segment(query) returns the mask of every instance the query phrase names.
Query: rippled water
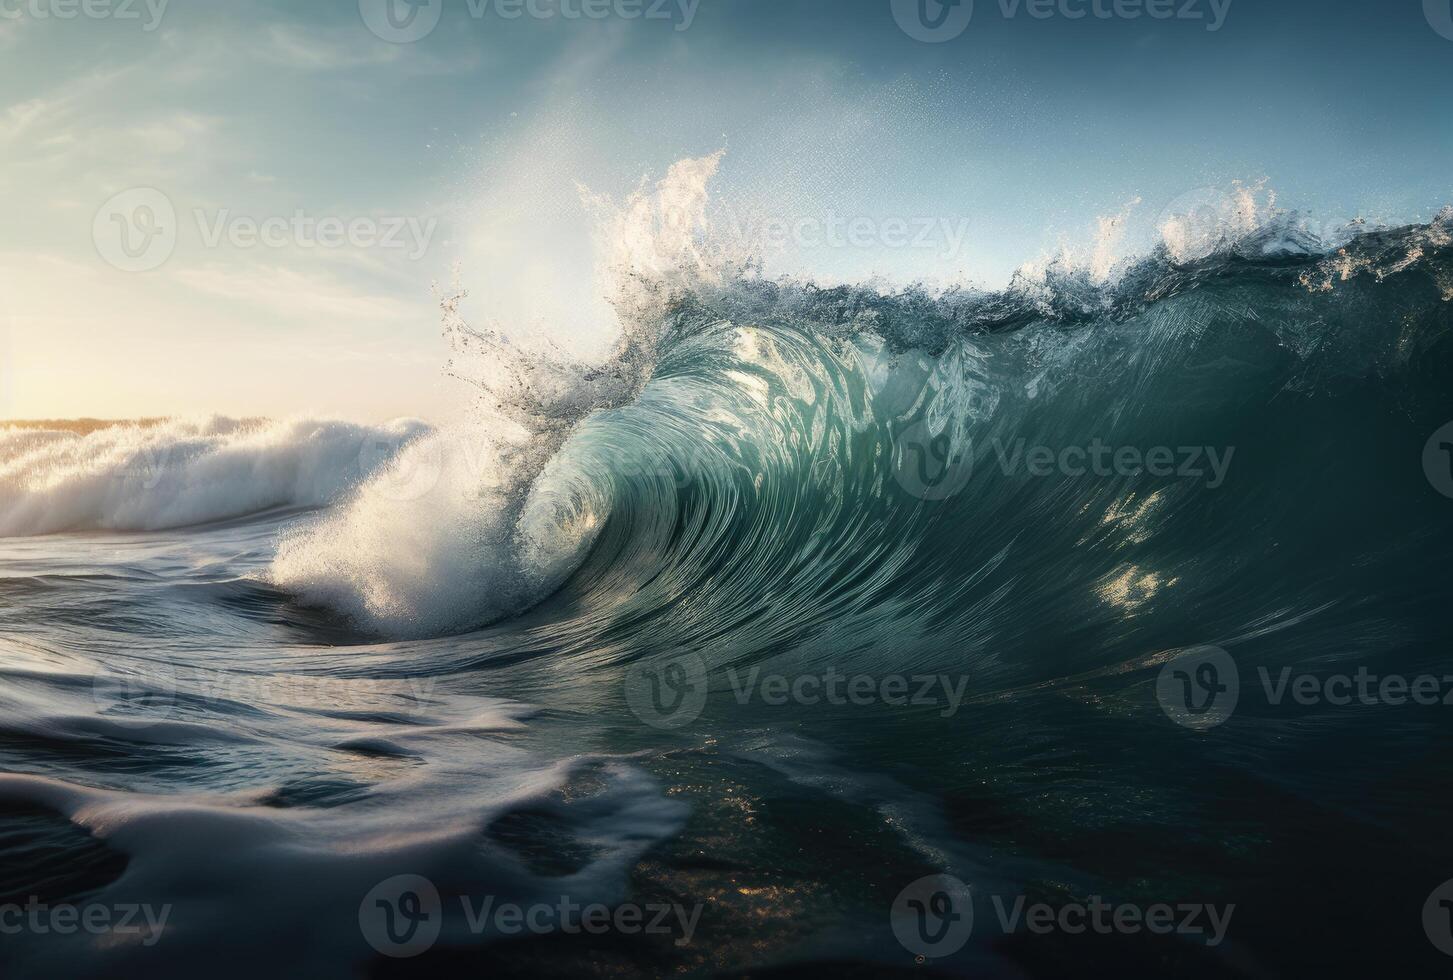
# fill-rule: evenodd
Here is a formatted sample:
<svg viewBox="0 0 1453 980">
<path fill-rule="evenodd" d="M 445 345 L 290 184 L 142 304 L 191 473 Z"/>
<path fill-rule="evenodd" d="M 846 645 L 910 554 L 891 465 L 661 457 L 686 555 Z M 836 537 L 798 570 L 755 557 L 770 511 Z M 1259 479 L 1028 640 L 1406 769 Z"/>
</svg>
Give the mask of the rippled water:
<svg viewBox="0 0 1453 980">
<path fill-rule="evenodd" d="M 1106 286 L 1076 272 L 990 296 L 834 290 L 732 277 L 671 293 L 600 370 L 528 357 L 483 385 L 507 411 L 473 427 L 210 420 L 74 433 L 6 430 L 0 446 L 0 897 L 6 903 L 166 909 L 164 928 L 7 936 L 2 953 L 27 975 L 253 975 L 285 963 L 289 974 L 746 972 L 837 963 L 843 971 L 1059 976 L 1094 962 L 1135 975 L 1301 975 L 1338 969 L 1425 971 L 1438 957 L 1423 907 L 1453 872 L 1447 836 L 1449 707 L 1398 700 L 1389 675 L 1452 691 L 1447 620 L 1453 469 L 1437 432 L 1448 421 L 1453 313 L 1448 223 L 1362 235 L 1331 251 L 1255 234 L 1191 260 L 1162 251 Z M 1117 906 L 1233 906 L 1222 935 L 1002 927 L 996 910 L 1018 898 L 1058 909 L 1098 898 Z M 975 927 L 948 951 L 906 919 L 912 882 L 936 874 L 966 884 Z M 598 934 L 572 927 L 568 905 L 667 910 L 659 931 L 617 920 Z M 518 932 L 479 912 L 484 901 L 543 912 Z M 499 364 L 498 337 L 454 321 L 462 359 L 473 343 Z M 1325 681 L 1374 674 L 1373 695 L 1339 703 Z M 1307 676 L 1320 694 L 1299 700 L 1280 684 Z M 921 907 L 953 897 L 940 877 Z"/>
</svg>

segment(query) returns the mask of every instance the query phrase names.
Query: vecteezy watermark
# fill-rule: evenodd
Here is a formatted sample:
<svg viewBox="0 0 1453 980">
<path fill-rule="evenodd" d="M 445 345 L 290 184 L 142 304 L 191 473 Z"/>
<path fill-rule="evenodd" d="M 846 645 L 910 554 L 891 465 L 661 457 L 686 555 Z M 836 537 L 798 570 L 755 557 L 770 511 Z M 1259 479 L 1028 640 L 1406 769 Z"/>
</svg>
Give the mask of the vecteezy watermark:
<svg viewBox="0 0 1453 980">
<path fill-rule="evenodd" d="M 446 445 L 446 440 L 418 433 L 398 424 L 404 420 L 396 420 L 383 428 L 378 435 L 365 438 L 359 454 L 359 472 L 366 477 L 363 487 L 364 494 L 396 502 L 413 502 L 430 493 L 437 487 L 444 472 L 446 450 L 453 449 L 463 453 L 463 459 L 479 461 L 470 451 L 471 446 L 460 439 L 452 446 Z M 481 472 L 477 467 L 471 472 Z"/>
<path fill-rule="evenodd" d="M 1254 688 L 1242 686 L 1237 663 L 1221 648 L 1205 646 L 1186 650 L 1162 668 L 1157 682 L 1157 697 L 1165 713 L 1183 727 L 1204 730 L 1224 723 L 1252 690 L 1257 690 L 1272 709 L 1283 705 L 1347 707 L 1453 706 L 1453 674 L 1379 674 L 1362 665 L 1350 672 L 1300 671 L 1288 665 L 1275 670 L 1261 665 L 1254 669 L 1259 683 Z"/>
<path fill-rule="evenodd" d="M 1222 246 L 1228 237 L 1234 238 L 1253 230 L 1255 222 L 1255 198 L 1247 196 L 1243 187 L 1233 187 L 1231 191 L 1212 186 L 1203 186 L 1179 194 L 1162 208 L 1153 225 L 1173 261 L 1185 263 L 1206 258 Z"/>
<path fill-rule="evenodd" d="M 363 937 L 379 953 L 392 958 L 403 959 L 418 956 L 432 948 L 441 934 L 443 923 L 443 905 L 436 886 L 428 879 L 418 875 L 400 875 L 386 880 L 369 891 L 360 904 L 358 921 Z"/>
<path fill-rule="evenodd" d="M 1422 457 L 1423 468 L 1428 481 L 1436 491 L 1448 498 L 1453 498 L 1453 421 L 1439 428 L 1429 439 L 1425 445 Z"/>
<path fill-rule="evenodd" d="M 27 17 L 36 20 L 56 20 L 67 21 L 82 18 L 96 20 L 137 21 L 145 32 L 155 31 L 160 25 L 171 0 L 0 0 L 0 19 L 17 20 Z"/>
<path fill-rule="evenodd" d="M 901 945 L 917 956 L 927 959 L 938 959 L 950 956 L 960 951 L 972 936 L 974 921 L 974 909 L 969 886 L 957 878 L 947 875 L 932 875 L 917 880 L 902 890 L 895 900 L 890 915 L 891 929 Z"/>
<path fill-rule="evenodd" d="M 1232 0 L 994 0 L 999 13 L 1006 20 L 1017 18 L 1022 14 L 1037 20 L 1060 19 L 1073 21 L 1088 18 L 1100 20 L 1136 20 L 1143 17 L 1158 20 L 1177 20 L 1203 23 L 1206 31 L 1217 32 L 1224 26 Z M 969 26 L 975 11 L 975 0 L 890 0 L 892 15 L 899 26 L 910 38 L 927 43 L 943 43 L 959 37 Z"/>
<path fill-rule="evenodd" d="M 690 723 L 700 716 L 706 702 L 709 685 L 705 663 L 698 654 L 686 654 L 652 658 L 632 664 L 625 673 L 625 695 L 628 706 L 639 719 L 654 728 L 673 729 Z"/>
<path fill-rule="evenodd" d="M 227 245 L 235 249 L 365 249 L 402 250 L 412 262 L 424 257 L 438 228 L 438 219 L 413 216 L 319 216 L 298 208 L 289 215 L 256 216 L 235 214 L 230 208 L 216 210 L 194 209 L 192 213 L 201 246 L 211 250 Z M 112 197 L 97 211 L 93 221 L 93 239 L 100 257 L 125 273 L 152 271 L 166 262 L 176 250 L 181 224 L 170 197 L 154 187 L 128 189 Z"/>
<path fill-rule="evenodd" d="M 727 671 L 728 682 L 738 704 L 745 705 L 755 699 L 768 706 L 802 705 L 867 706 L 880 703 L 892 706 L 938 707 L 940 717 L 948 718 L 956 714 L 964 699 L 968 682 L 968 676 L 953 677 L 946 674 L 841 674 L 831 667 L 821 674 L 762 674 L 760 667 L 753 667 L 744 674 L 731 667 Z"/>
<path fill-rule="evenodd" d="M 398 419 L 385 426 L 385 430 L 366 438 L 359 452 L 358 469 L 364 481 L 360 489 L 363 495 L 400 503 L 417 501 L 435 491 L 456 493 L 468 500 L 486 499 L 496 492 L 495 483 L 489 476 L 499 460 L 499 444 L 488 431 L 467 428 L 426 431 L 413 419 Z"/>
<path fill-rule="evenodd" d="M 672 903 L 606 905 L 602 903 L 579 903 L 566 894 L 551 902 L 534 902 L 526 905 L 499 901 L 494 895 L 480 898 L 458 895 L 463 928 L 474 937 L 562 934 L 671 936 L 678 947 L 691 944 L 704 908 L 700 903 L 689 908 Z M 421 875 L 401 875 L 384 881 L 367 893 L 359 909 L 359 924 L 363 937 L 377 952 L 394 959 L 415 958 L 435 946 L 443 931 L 446 908 L 434 883 Z"/>
<path fill-rule="evenodd" d="M 1143 932 L 1158 935 L 1177 935 L 1215 948 L 1225 940 L 1236 906 L 1186 902 L 1149 904 L 1111 903 L 1096 895 L 1083 902 L 1031 903 L 1025 895 L 1005 896 L 989 895 L 994 914 L 992 922 L 1003 936 L 1027 933 L 1035 935 L 1064 934 L 1136 935 Z M 932 875 L 913 882 L 898 895 L 891 912 L 891 925 L 901 945 L 921 959 L 941 959 L 960 951 L 972 936 L 975 921 L 973 894 L 965 882 L 948 875 Z"/>
<path fill-rule="evenodd" d="M 1441 952 L 1449 956 L 1453 956 L 1453 880 L 1449 880 L 1436 888 L 1428 897 L 1422 909 L 1422 921 L 1425 933 L 1432 944 Z"/>
<path fill-rule="evenodd" d="M 940 717 L 953 718 L 964 702 L 969 679 L 966 675 L 841 673 L 834 666 L 818 673 L 764 673 L 760 665 L 743 670 L 731 667 L 725 671 L 726 684 L 737 704 L 744 706 L 754 702 L 770 707 L 803 706 L 866 707 L 877 704 L 899 707 L 936 708 Z M 704 708 L 711 681 L 703 659 L 693 653 L 633 664 L 627 671 L 625 681 L 626 702 L 634 714 L 649 726 L 665 729 L 678 728 L 698 718 Z"/>
<path fill-rule="evenodd" d="M 669 484 L 679 491 L 684 489 L 700 476 L 724 465 L 722 450 L 706 440 L 692 440 L 659 452 L 643 454 L 623 461 L 622 472 L 626 477 L 651 482 Z"/>
<path fill-rule="evenodd" d="M 248 673 L 176 665 L 164 657 L 158 657 L 127 671 L 111 666 L 101 666 L 92 678 L 93 700 L 101 714 L 120 714 L 132 728 L 142 728 L 176 719 L 182 704 L 245 704 L 329 708 L 362 700 L 388 704 L 393 712 L 423 712 L 431 703 L 436 680 L 428 677 L 412 677 L 396 680 L 354 679 L 315 675 Z"/>
<path fill-rule="evenodd" d="M 1224 484 L 1236 447 L 1192 446 L 1157 446 L 1146 449 L 1134 446 L 1112 446 L 1097 437 L 1086 445 L 1055 447 L 1030 444 L 1022 438 L 1009 442 L 996 438 L 991 442 L 989 455 L 1002 475 L 1038 478 L 1064 477 L 1135 478 L 1147 475 L 1153 478 L 1203 480 L 1207 489 L 1217 489 Z M 930 501 L 942 501 L 962 491 L 972 478 L 975 462 L 974 443 L 971 437 L 961 437 L 958 446 L 947 431 L 934 432 L 927 422 L 918 422 L 903 431 L 895 441 L 894 476 L 901 487 L 912 495 Z"/>
<path fill-rule="evenodd" d="M 1423 0 L 1423 10 L 1427 21 L 1434 31 L 1447 40 L 1453 41 L 1453 0 Z"/>
<path fill-rule="evenodd" d="M 962 251 L 971 226 L 968 218 L 917 214 L 849 214 L 830 209 L 822 213 L 778 212 L 739 209 L 725 204 L 712 207 L 706 221 L 726 238 L 746 250 L 765 256 L 793 249 L 807 250 L 828 249 L 917 250 L 934 251 L 944 258 L 956 258 Z M 667 207 L 660 218 L 662 226 L 684 236 L 692 235 L 703 217 L 694 207 Z"/>
<path fill-rule="evenodd" d="M 1277 208 L 1275 195 L 1264 179 L 1249 183 L 1238 180 L 1224 186 L 1201 186 L 1179 194 L 1162 208 L 1153 224 L 1170 259 L 1177 264 L 1187 264 L 1205 259 L 1231 245 L 1255 239 L 1255 248 L 1263 254 L 1304 254 L 1323 251 L 1366 229 L 1366 222 Z M 1298 277 L 1303 285 L 1311 288 L 1316 280 L 1310 271 Z"/>
<path fill-rule="evenodd" d="M 1210 646 L 1201 646 L 1185 650 L 1162 667 L 1156 685 L 1157 698 L 1164 712 L 1176 723 L 1193 730 L 1204 731 L 1223 724 L 1234 711 L 1240 695 L 1239 671 L 1235 660 L 1222 648 Z"/>
<path fill-rule="evenodd" d="M 968 235 L 970 223 L 968 219 L 918 215 L 906 216 L 849 215 L 830 211 L 820 215 L 781 215 L 745 216 L 726 208 L 723 214 L 713 216 L 713 224 L 726 229 L 735 241 L 741 242 L 764 255 L 770 255 L 794 249 L 806 250 L 835 249 L 911 250 L 934 251 L 943 259 L 955 259 L 961 254 Z"/>
<path fill-rule="evenodd" d="M 176 246 L 178 230 L 177 216 L 171 200 L 156 188 L 133 188 L 113 196 L 98 209 L 93 221 L 93 240 L 101 258 L 119 270 L 126 272 L 145 272 L 157 268 L 170 258 Z"/>
<path fill-rule="evenodd" d="M 953 40 L 964 32 L 972 20 L 974 9 L 974 0 L 891 0 L 892 13 L 901 30 L 916 40 L 927 43 L 941 43 Z"/>
<path fill-rule="evenodd" d="M 599 21 L 607 19 L 669 21 L 677 32 L 689 30 L 694 20 L 701 0 L 463 0 L 463 7 L 472 20 L 495 19 L 508 22 L 527 17 L 534 20 Z M 440 24 L 446 0 L 359 0 L 359 9 L 364 23 L 376 37 L 390 43 L 400 44 L 416 42 L 430 35 Z"/>
<path fill-rule="evenodd" d="M 1324 705 L 1397 706 L 1410 705 L 1431 706 L 1453 706 L 1453 674 L 1431 675 L 1376 674 L 1360 665 L 1355 672 L 1327 674 L 1297 673 L 1290 667 L 1284 667 L 1274 675 L 1267 667 L 1258 667 L 1257 672 L 1268 703 L 1274 706 L 1282 705 L 1289 696 L 1292 703 L 1302 706 Z"/>
<path fill-rule="evenodd" d="M 176 455 L 176 443 L 147 442 L 132 450 L 129 458 L 113 467 L 109 475 L 112 482 L 134 486 L 144 491 L 156 490 L 165 479 L 169 471 L 169 465 Z"/>
<path fill-rule="evenodd" d="M 360 14 L 365 24 L 376 37 L 390 43 L 411 43 L 422 39 L 432 33 L 439 23 L 443 12 L 444 0 L 359 0 Z"/>
<path fill-rule="evenodd" d="M 217 248 L 224 242 L 236 249 L 268 248 L 381 249 L 407 250 L 407 256 L 412 262 L 422 258 L 428 249 L 438 225 L 437 218 L 422 219 L 416 216 L 359 217 L 315 216 L 299 208 L 288 216 L 254 217 L 234 214 L 227 208 L 210 214 L 201 208 L 193 212 L 204 247 Z"/>
<path fill-rule="evenodd" d="M 947 430 L 935 432 L 926 420 L 914 424 L 900 434 L 894 444 L 893 473 L 896 482 L 911 495 L 927 501 L 943 501 L 959 493 L 971 480 L 974 468 L 974 455 L 972 439 L 964 438 L 961 445 L 955 445 L 955 440 Z"/>
<path fill-rule="evenodd" d="M 158 657 L 127 671 L 103 664 L 92 677 L 93 700 L 102 715 L 120 710 L 129 717 L 144 719 L 146 723 L 154 724 L 170 718 L 176 709 L 178 681 L 175 665 L 164 657 Z"/>
<path fill-rule="evenodd" d="M 17 936 L 28 934 L 37 936 L 86 934 L 93 936 L 122 936 L 141 937 L 140 944 L 148 948 L 156 945 L 162 938 L 172 911 L 171 905 L 89 903 L 82 905 L 42 903 L 37 896 L 31 896 L 25 905 L 0 903 L 0 935 Z"/>
<path fill-rule="evenodd" d="M 1133 935 L 1145 932 L 1157 935 L 1176 935 L 1202 942 L 1209 947 L 1219 946 L 1224 940 L 1236 907 L 1233 903 L 1222 906 L 1208 903 L 1155 903 L 1144 906 L 1127 903 L 1113 904 L 1091 895 L 1088 902 L 1069 902 L 1057 905 L 1046 903 L 1029 903 L 1023 894 L 1008 900 L 995 894 L 991 899 L 997 923 L 1006 935 L 1018 932 L 1022 923 L 1025 931 L 1037 935 L 1057 933 L 1076 935 L 1091 932 L 1102 935 Z"/>
</svg>

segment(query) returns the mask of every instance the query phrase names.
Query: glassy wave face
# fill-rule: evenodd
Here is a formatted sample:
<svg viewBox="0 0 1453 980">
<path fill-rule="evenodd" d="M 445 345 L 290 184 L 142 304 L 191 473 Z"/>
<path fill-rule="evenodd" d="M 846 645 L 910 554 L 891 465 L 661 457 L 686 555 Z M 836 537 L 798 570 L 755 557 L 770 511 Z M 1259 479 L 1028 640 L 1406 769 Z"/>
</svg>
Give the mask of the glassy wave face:
<svg viewBox="0 0 1453 980">
<path fill-rule="evenodd" d="M 1453 548 L 1453 211 L 1428 224 L 1311 242 L 1289 221 L 1257 222 L 1196 242 L 1179 228 L 1156 253 L 1105 274 L 1057 263 L 994 294 L 777 282 L 703 252 L 699 238 L 634 240 L 620 291 L 623 337 L 606 364 L 592 365 L 467 324 L 445 297 L 456 374 L 478 385 L 483 409 L 471 425 L 184 422 L 73 433 L 10 429 L 0 436 L 0 856 L 0 902 L 165 907 L 165 925 L 128 934 L 22 934 L 3 946 L 18 975 L 256 975 L 283 959 L 301 975 L 423 975 L 442 970 L 650 975 L 820 966 L 1004 976 L 1067 976 L 1090 958 L 1136 975 L 1261 976 L 1438 964 L 1423 903 L 1453 872 L 1446 822 L 1450 708 L 1355 679 L 1430 678 L 1451 693 L 1448 556 Z M 1031 930 L 999 916 L 1016 901 L 1234 907 L 1223 933 Z M 905 929 L 894 902 L 930 874 L 967 883 L 974 927 L 949 950 Z M 661 933 L 571 930 L 560 901 L 671 908 Z M 484 901 L 557 911 L 513 932 L 478 914 Z M 714 159 L 672 173 L 689 211 Z"/>
</svg>

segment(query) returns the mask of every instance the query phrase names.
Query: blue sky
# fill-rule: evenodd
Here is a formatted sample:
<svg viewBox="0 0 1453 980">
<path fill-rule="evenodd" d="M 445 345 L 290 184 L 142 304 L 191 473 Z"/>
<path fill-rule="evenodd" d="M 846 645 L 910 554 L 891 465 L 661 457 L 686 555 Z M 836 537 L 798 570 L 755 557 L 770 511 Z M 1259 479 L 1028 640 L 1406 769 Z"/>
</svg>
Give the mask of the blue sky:
<svg viewBox="0 0 1453 980">
<path fill-rule="evenodd" d="M 1152 17 L 1141 0 L 978 1 L 961 34 L 927 44 L 900 27 L 904 0 L 664 0 L 657 16 L 623 17 L 633 0 L 531 0 L 534 12 L 507 20 L 511 0 L 440 0 L 438 27 L 414 42 L 392 43 L 369 30 L 374 0 L 134 0 L 62 0 L 0 0 L 0 417 L 314 413 L 375 419 L 446 414 L 459 396 L 439 370 L 445 355 L 430 285 L 459 262 L 472 318 L 537 328 L 588 352 L 608 333 L 590 277 L 590 227 L 576 184 L 618 196 L 682 158 L 726 149 L 713 196 L 734 212 L 822 226 L 850 217 L 938 224 L 929 248 L 894 247 L 875 232 L 856 243 L 799 241 L 771 258 L 771 270 L 823 278 L 1002 284 L 1019 264 L 1093 237 L 1098 217 L 1127 213 L 1126 249 L 1146 243 L 1163 208 L 1201 189 L 1264 180 L 1279 204 L 1325 219 L 1417 220 L 1453 201 L 1453 40 L 1447 0 L 1332 3 L 1304 0 L 1218 0 L 1219 24 L 1211 0 L 1148 0 L 1200 18 Z M 112 200 L 137 187 L 160 193 L 175 212 L 174 241 L 157 267 L 124 272 L 99 248 Z M 325 219 L 362 229 L 341 246 L 316 244 Z M 246 225 L 273 221 L 270 244 L 253 242 Z"/>
</svg>

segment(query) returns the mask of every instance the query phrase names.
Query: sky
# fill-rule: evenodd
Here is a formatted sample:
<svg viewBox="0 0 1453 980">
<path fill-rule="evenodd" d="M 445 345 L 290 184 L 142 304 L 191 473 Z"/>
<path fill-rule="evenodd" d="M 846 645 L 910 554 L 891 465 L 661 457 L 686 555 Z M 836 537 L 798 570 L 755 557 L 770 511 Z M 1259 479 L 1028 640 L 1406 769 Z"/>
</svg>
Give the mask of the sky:
<svg viewBox="0 0 1453 980">
<path fill-rule="evenodd" d="M 680 160 L 725 150 L 711 193 L 731 221 L 782 237 L 768 254 L 768 271 L 818 279 L 1001 286 L 1020 265 L 1093 240 L 1101 217 L 1125 215 L 1125 250 L 1147 247 L 1166 209 L 1245 183 L 1316 220 L 1424 221 L 1453 200 L 1453 17 L 1449 0 L 965 0 L 949 8 L 928 0 L 0 0 L 0 418 L 307 415 L 375 420 L 449 415 L 466 394 L 441 370 L 447 356 L 434 284 L 460 277 L 470 320 L 548 336 L 587 355 L 608 341 L 611 326 L 594 278 L 590 213 L 581 190 L 620 198 Z"/>
</svg>

